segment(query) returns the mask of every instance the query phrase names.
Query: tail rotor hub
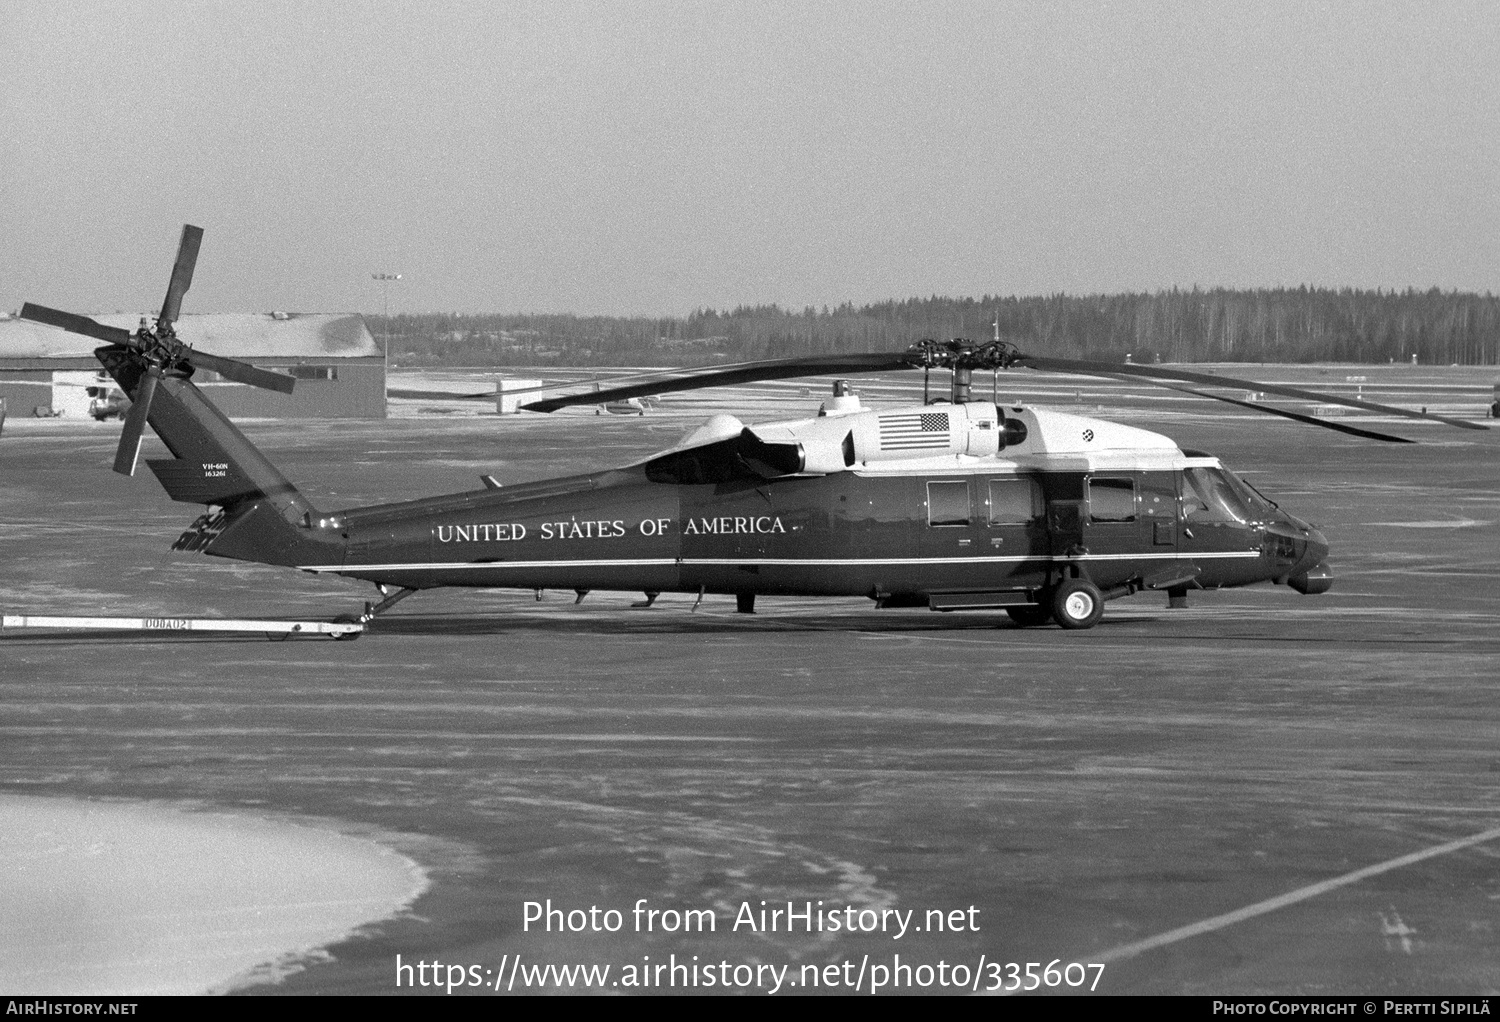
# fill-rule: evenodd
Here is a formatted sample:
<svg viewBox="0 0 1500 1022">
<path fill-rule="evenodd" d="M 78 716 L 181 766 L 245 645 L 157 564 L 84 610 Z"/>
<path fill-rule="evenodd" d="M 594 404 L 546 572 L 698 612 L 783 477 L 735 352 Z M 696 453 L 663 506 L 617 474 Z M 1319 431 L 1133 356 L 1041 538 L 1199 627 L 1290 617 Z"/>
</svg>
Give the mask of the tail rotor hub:
<svg viewBox="0 0 1500 1022">
<path fill-rule="evenodd" d="M 116 377 L 131 394 L 132 404 L 126 418 L 114 466 L 118 473 L 132 475 L 158 381 L 170 372 L 190 377 L 196 367 L 213 371 L 230 380 L 290 394 L 295 383 L 291 377 L 257 368 L 244 362 L 198 351 L 178 339 L 173 324 L 180 312 L 182 300 L 190 286 L 203 234 L 201 227 L 184 225 L 166 297 L 153 326 L 143 316 L 135 332 L 97 322 L 89 317 L 28 303 L 24 304 L 20 316 L 104 341 L 109 346 L 96 349 L 96 355 L 113 374 L 121 362 L 134 363 L 134 372 Z"/>
</svg>

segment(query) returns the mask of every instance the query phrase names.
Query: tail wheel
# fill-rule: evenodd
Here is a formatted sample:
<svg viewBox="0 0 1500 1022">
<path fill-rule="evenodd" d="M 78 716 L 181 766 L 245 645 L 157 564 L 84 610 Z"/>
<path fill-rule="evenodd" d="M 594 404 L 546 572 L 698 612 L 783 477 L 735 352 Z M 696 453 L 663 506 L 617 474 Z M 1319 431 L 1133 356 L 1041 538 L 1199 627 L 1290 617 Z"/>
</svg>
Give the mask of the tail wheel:
<svg viewBox="0 0 1500 1022">
<path fill-rule="evenodd" d="M 1052 597 L 1052 614 L 1059 625 L 1066 629 L 1084 629 L 1093 627 L 1102 618 L 1104 601 L 1101 591 L 1092 583 L 1083 579 L 1067 579 L 1057 586 Z"/>
</svg>

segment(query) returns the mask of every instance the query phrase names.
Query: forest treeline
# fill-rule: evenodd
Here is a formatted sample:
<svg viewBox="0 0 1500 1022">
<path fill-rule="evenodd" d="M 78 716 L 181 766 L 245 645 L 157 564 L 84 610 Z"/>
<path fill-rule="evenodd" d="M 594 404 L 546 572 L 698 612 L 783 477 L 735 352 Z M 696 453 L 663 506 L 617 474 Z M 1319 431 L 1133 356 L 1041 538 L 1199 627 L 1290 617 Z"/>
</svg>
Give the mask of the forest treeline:
<svg viewBox="0 0 1500 1022">
<path fill-rule="evenodd" d="M 524 314 L 421 314 L 365 317 L 377 340 L 388 337 L 391 362 L 406 366 L 564 365 L 576 366 L 640 365 L 685 366 L 815 354 L 896 351 L 923 337 L 992 339 L 998 317 L 1000 335 L 1032 354 L 1113 361 L 1224 362 L 1406 362 L 1414 355 L 1423 364 L 1495 364 L 1500 353 L 1500 297 L 1459 292 L 1301 289 L 1163 291 L 1120 295 L 956 298 L 935 297 L 792 311 L 775 306 L 744 306 L 730 310 L 701 309 L 683 317 L 659 318 Z"/>
</svg>

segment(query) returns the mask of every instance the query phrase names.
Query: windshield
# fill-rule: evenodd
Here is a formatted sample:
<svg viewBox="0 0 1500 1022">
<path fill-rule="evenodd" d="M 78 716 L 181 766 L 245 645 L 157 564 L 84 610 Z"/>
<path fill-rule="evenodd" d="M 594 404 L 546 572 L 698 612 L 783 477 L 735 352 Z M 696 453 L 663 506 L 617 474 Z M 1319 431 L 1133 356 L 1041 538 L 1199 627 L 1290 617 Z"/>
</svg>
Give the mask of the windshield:
<svg viewBox="0 0 1500 1022">
<path fill-rule="evenodd" d="M 1222 472 L 1224 479 L 1254 516 L 1259 518 L 1270 517 L 1276 509 L 1276 505 L 1257 490 L 1252 484 L 1226 469 Z"/>
<path fill-rule="evenodd" d="M 1242 486 L 1248 486 L 1251 492 L 1262 500 L 1266 507 L 1274 507 L 1274 509 L 1281 510 L 1281 505 L 1264 494 L 1256 484 L 1247 479 L 1243 476 L 1238 476 L 1234 473 L 1229 473 L 1229 477 Z"/>
<path fill-rule="evenodd" d="M 1231 472 L 1215 468 L 1187 468 L 1183 474 L 1183 518 L 1190 521 L 1223 521 L 1246 522 L 1256 518 L 1270 517 L 1274 511 L 1274 506 Z"/>
</svg>

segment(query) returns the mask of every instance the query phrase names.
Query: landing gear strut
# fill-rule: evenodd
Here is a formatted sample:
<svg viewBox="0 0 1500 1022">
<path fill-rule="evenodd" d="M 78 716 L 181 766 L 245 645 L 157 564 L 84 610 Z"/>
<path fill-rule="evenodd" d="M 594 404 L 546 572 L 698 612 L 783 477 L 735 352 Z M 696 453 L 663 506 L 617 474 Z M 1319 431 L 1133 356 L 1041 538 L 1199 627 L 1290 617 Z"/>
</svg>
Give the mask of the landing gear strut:
<svg viewBox="0 0 1500 1022">
<path fill-rule="evenodd" d="M 367 623 L 375 617 L 389 609 L 407 597 L 418 591 L 416 588 L 403 588 L 393 594 L 389 594 L 389 589 L 385 586 L 381 585 L 377 587 L 385 598 L 378 603 L 374 604 L 366 603 L 364 612 L 359 619 L 361 623 Z"/>
<path fill-rule="evenodd" d="M 357 615 L 343 615 L 335 619 L 337 622 L 366 624 L 407 597 L 418 591 L 416 588 L 403 588 L 393 594 L 386 585 L 377 584 L 377 588 L 385 598 L 374 604 L 365 602 L 363 614 Z M 356 631 L 335 636 L 339 639 L 356 639 L 361 633 Z"/>
</svg>

